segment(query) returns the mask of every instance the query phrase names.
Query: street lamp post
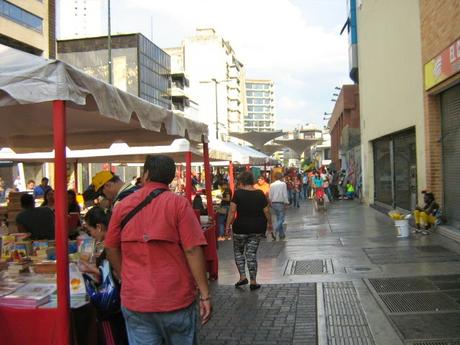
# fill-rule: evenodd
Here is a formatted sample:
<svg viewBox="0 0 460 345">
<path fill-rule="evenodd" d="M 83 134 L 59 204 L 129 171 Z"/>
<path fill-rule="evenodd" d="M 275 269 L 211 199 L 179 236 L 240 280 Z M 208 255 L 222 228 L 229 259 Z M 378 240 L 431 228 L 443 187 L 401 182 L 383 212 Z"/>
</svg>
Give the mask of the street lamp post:
<svg viewBox="0 0 460 345">
<path fill-rule="evenodd" d="M 219 135 L 219 129 L 218 108 L 218 92 L 217 88 L 218 82 L 215 78 L 211 78 L 212 82 L 214 82 L 215 90 L 215 116 L 216 126 L 215 130 L 216 134 L 216 138 L 218 141 Z"/>
<path fill-rule="evenodd" d="M 202 81 L 199 82 L 202 83 L 214 83 L 215 93 L 215 122 L 216 126 L 215 131 L 217 141 L 219 138 L 219 123 L 218 104 L 218 87 L 217 89 L 218 84 L 230 81 L 230 80 L 227 79 L 218 81 L 216 78 L 211 78 L 210 80 Z"/>
<path fill-rule="evenodd" d="M 112 60 L 111 41 L 111 0 L 108 0 L 108 48 L 108 80 L 109 84 L 112 84 Z"/>
</svg>

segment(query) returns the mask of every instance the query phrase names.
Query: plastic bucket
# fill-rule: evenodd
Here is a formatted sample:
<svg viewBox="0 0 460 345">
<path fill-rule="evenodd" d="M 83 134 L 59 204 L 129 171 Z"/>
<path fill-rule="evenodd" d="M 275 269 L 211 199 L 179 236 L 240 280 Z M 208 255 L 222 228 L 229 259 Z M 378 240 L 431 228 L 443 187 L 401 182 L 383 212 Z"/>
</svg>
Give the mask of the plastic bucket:
<svg viewBox="0 0 460 345">
<path fill-rule="evenodd" d="M 397 237 L 399 237 L 404 238 L 409 237 L 410 232 L 409 229 L 409 220 L 405 219 L 403 220 L 395 220 L 395 225 L 397 232 Z"/>
</svg>

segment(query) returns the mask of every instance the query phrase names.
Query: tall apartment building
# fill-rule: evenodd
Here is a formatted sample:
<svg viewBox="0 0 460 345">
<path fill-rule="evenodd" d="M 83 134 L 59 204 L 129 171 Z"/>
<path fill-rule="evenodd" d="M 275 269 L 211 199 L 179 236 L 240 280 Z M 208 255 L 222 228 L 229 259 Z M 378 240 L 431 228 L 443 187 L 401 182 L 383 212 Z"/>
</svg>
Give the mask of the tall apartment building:
<svg viewBox="0 0 460 345">
<path fill-rule="evenodd" d="M 55 21 L 56 17 L 55 10 L 55 0 L 42 0 L 38 1 L 22 0 L 0 0 L 0 44 L 1 44 L 30 53 L 47 58 L 54 58 L 56 49 L 55 30 Z"/>
<path fill-rule="evenodd" d="M 106 30 L 107 20 L 107 0 L 58 0 L 57 6 L 58 20 L 58 38 L 63 39 L 91 37 L 107 34 Z"/>
<path fill-rule="evenodd" d="M 215 137 L 221 139 L 228 139 L 228 132 L 241 132 L 243 128 L 244 109 L 243 105 L 245 96 L 244 91 L 244 71 L 243 64 L 238 60 L 234 51 L 229 42 L 225 40 L 211 28 L 197 29 L 195 35 L 183 40 L 181 47 L 183 52 L 185 70 L 189 83 L 189 97 L 197 103 L 200 109 L 197 120 L 208 124 L 210 133 Z"/>
<path fill-rule="evenodd" d="M 141 34 L 116 35 L 112 36 L 112 81 L 115 86 L 161 107 L 168 109 L 172 109 L 170 92 L 171 84 L 170 80 L 171 66 L 170 56 L 156 45 Z M 108 65 L 108 43 L 107 36 L 66 40 L 59 40 L 57 44 L 58 58 L 83 70 L 87 73 L 101 80 L 108 81 L 109 72 Z"/>
<path fill-rule="evenodd" d="M 198 115 L 199 105 L 194 100 L 190 98 L 190 90 L 189 88 L 190 84 L 185 67 L 185 56 L 183 47 L 177 47 L 175 48 L 166 48 L 165 51 L 171 58 L 171 91 L 172 109 L 175 113 L 191 119 L 196 119 Z"/>
<path fill-rule="evenodd" d="M 246 79 L 246 92 L 247 114 L 244 117 L 244 131 L 255 131 L 259 132 L 270 131 L 275 131 L 274 96 L 273 98 L 274 90 L 273 81 L 269 80 L 264 80 Z"/>
</svg>

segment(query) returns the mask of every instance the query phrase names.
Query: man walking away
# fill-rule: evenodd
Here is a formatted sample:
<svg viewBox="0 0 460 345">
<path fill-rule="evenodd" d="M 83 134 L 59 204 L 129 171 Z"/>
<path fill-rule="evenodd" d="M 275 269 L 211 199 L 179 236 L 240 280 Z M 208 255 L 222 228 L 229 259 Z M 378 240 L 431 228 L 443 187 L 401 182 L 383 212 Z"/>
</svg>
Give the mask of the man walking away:
<svg viewBox="0 0 460 345">
<path fill-rule="evenodd" d="M 175 175 L 175 163 L 169 156 L 147 156 L 144 168 L 144 186 L 121 201 L 115 206 L 105 241 L 107 256 L 117 276 L 121 276 L 121 295 L 122 309 L 126 322 L 129 341 L 131 345 L 157 344 L 180 345 L 198 345 L 197 332 L 196 286 L 200 294 L 198 302 L 202 325 L 207 322 L 211 315 L 211 303 L 206 274 L 204 254 L 202 248 L 206 243 L 201 227 L 188 200 L 169 191 L 168 187 Z"/>
<path fill-rule="evenodd" d="M 285 211 L 288 204 L 289 206 L 289 201 L 287 187 L 285 182 L 281 181 L 282 177 L 282 173 L 276 172 L 274 176 L 275 180 L 270 186 L 269 198 L 271 205 L 273 211 L 276 217 L 275 231 L 278 235 L 280 240 L 284 240 L 285 236 L 283 225 L 285 217 Z"/>
</svg>

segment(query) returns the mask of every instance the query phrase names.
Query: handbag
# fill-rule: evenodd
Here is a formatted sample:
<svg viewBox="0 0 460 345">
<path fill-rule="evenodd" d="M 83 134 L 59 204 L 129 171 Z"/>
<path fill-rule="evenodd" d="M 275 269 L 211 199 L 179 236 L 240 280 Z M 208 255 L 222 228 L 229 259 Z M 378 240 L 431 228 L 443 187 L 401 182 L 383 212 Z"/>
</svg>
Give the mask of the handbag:
<svg viewBox="0 0 460 345">
<path fill-rule="evenodd" d="M 101 282 L 98 286 L 93 279 L 88 274 L 84 273 L 83 276 L 87 293 L 91 303 L 96 308 L 99 320 L 105 320 L 109 319 L 116 314 L 120 312 L 121 304 L 119 283 L 118 285 L 112 275 L 110 263 L 104 259 L 102 263 L 99 267 L 101 274 Z"/>
</svg>

